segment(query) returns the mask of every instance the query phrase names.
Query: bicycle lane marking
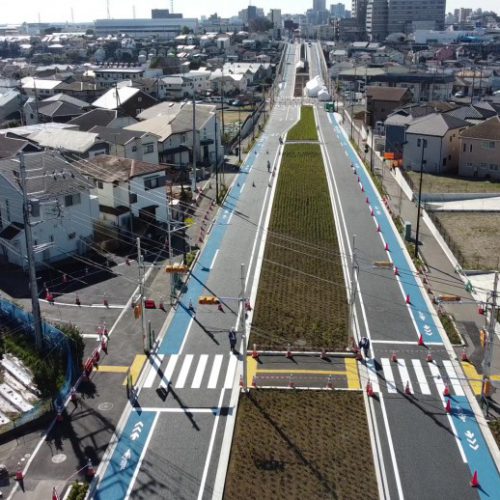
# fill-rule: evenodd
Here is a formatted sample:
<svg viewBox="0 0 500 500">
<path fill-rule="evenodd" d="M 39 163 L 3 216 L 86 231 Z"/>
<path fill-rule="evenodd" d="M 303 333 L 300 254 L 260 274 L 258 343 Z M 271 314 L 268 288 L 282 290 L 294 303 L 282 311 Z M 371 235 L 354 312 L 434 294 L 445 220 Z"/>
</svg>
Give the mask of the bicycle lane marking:
<svg viewBox="0 0 500 500">
<path fill-rule="evenodd" d="M 479 485 L 478 492 L 481 499 L 490 500 L 497 497 L 500 490 L 500 475 L 471 407 L 465 396 L 454 396 L 452 399 L 452 410 L 451 414 L 456 430 L 459 439 L 465 452 L 471 473 L 471 477 L 477 470 Z"/>
<path fill-rule="evenodd" d="M 336 118 L 329 114 L 328 118 L 335 130 L 339 132 L 341 144 L 348 153 L 349 159 L 357 168 L 357 173 L 368 197 L 371 205 L 376 215 L 377 221 L 380 225 L 382 235 L 389 248 L 389 256 L 404 278 L 398 280 L 405 295 L 409 295 L 411 303 L 408 308 L 417 330 L 423 337 L 427 344 L 444 344 L 434 319 L 424 299 L 422 290 L 415 277 L 414 272 L 410 267 L 404 252 L 386 213 L 380 206 L 380 197 L 373 186 L 368 174 L 360 163 L 352 146 L 347 139 Z"/>
<path fill-rule="evenodd" d="M 97 487 L 93 498 L 97 500 L 122 500 L 127 498 L 134 483 L 135 478 L 154 431 L 159 414 L 155 412 L 138 411 L 135 408 L 131 413 L 111 457 L 104 474 Z"/>
<path fill-rule="evenodd" d="M 210 270 L 204 263 L 212 262 L 221 247 L 221 243 L 227 229 L 227 220 L 233 215 L 242 192 L 244 185 L 243 181 L 253 165 L 261 146 L 260 144 L 254 147 L 245 162 L 245 166 L 241 169 L 225 202 L 219 214 L 211 232 L 207 237 L 207 241 L 200 257 L 193 268 L 193 274 L 196 278 L 190 277 L 188 281 L 188 287 L 181 302 L 184 306 L 178 307 L 167 329 L 166 333 L 158 349 L 158 354 L 169 355 L 178 353 L 188 331 L 188 326 L 193 314 L 186 307 L 191 301 L 193 305 L 197 304 L 198 298 L 203 292 Z"/>
</svg>

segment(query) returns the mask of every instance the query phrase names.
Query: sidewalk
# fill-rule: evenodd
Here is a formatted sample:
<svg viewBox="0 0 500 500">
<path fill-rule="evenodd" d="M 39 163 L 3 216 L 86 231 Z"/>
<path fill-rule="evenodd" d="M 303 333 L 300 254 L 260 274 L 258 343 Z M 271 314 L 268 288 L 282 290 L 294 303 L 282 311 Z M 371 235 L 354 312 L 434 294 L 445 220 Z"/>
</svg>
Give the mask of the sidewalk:
<svg viewBox="0 0 500 500">
<path fill-rule="evenodd" d="M 461 303 L 450 303 L 442 304 L 447 312 L 452 315 L 458 330 L 464 340 L 466 353 L 478 374 L 482 374 L 482 365 L 484 351 L 480 343 L 479 332 L 484 326 L 485 318 L 478 314 L 478 310 L 474 296 L 465 290 L 465 284 L 462 278 L 456 271 L 456 263 L 451 261 L 447 251 L 443 247 L 443 242 L 438 241 L 437 230 L 425 212 L 420 222 L 419 249 L 428 268 L 428 279 L 430 288 L 435 295 L 459 295 L 463 298 Z M 415 203 L 408 198 L 406 186 L 400 184 L 396 178 L 397 172 L 391 172 L 387 167 L 381 166 L 381 177 L 383 185 L 389 196 L 391 211 L 400 216 L 403 221 L 411 223 L 413 235 L 416 227 L 417 217 L 417 208 Z M 499 416 L 500 402 L 500 390 L 492 395 L 491 415 Z M 493 355 L 492 372 L 500 375 L 500 349 L 496 348 Z M 456 350 L 459 359 L 463 349 L 459 346 Z M 405 183 L 403 178 L 400 183 Z"/>
</svg>

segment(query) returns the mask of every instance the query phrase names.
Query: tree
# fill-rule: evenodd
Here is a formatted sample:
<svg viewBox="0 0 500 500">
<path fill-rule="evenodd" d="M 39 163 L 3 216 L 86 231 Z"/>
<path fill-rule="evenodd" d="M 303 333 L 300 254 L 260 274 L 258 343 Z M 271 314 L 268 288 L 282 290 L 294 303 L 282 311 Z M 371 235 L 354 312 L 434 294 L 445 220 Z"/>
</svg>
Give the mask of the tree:
<svg viewBox="0 0 500 500">
<path fill-rule="evenodd" d="M 187 35 L 191 33 L 191 31 L 187 26 L 183 26 L 182 31 L 181 29 L 181 34 L 183 35 Z"/>
<path fill-rule="evenodd" d="M 264 17 L 256 17 L 249 22 L 249 30 L 252 32 L 265 32 L 269 30 L 273 27 L 273 23 L 271 21 Z"/>
</svg>

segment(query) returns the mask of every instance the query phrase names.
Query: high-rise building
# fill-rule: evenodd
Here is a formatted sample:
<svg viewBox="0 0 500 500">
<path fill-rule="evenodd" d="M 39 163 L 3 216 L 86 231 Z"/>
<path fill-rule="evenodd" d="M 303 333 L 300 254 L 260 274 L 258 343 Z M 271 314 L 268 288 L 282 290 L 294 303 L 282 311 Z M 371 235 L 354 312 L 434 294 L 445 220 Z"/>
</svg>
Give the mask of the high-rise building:
<svg viewBox="0 0 500 500">
<path fill-rule="evenodd" d="M 276 29 L 281 29 L 283 25 L 281 11 L 280 9 L 271 9 L 268 16 L 269 20 L 273 23 L 273 27 Z"/>
<path fill-rule="evenodd" d="M 257 7 L 255 6 L 249 5 L 247 8 L 247 22 L 249 22 L 256 18 L 257 18 Z"/>
<path fill-rule="evenodd" d="M 341 19 L 346 17 L 346 13 L 345 6 L 343 3 L 336 3 L 338 4 L 334 4 L 330 5 L 330 15 L 335 18 Z"/>
<path fill-rule="evenodd" d="M 388 5 L 387 0 L 368 0 L 366 15 L 366 32 L 370 41 L 384 41 L 388 34 L 387 32 L 388 14 Z"/>
<path fill-rule="evenodd" d="M 388 0 L 388 15 L 387 30 L 388 34 L 397 32 L 410 33 L 417 29 L 422 29 L 443 30 L 445 22 L 445 14 L 446 0 L 425 0 L 425 3 L 420 1 L 410 0 Z"/>
<path fill-rule="evenodd" d="M 182 14 L 178 14 L 170 13 L 169 9 L 152 9 L 151 14 L 152 19 L 170 19 L 175 18 L 179 19 L 182 18 Z"/>
<path fill-rule="evenodd" d="M 322 11 L 326 10 L 326 0 L 313 0 L 313 5 L 312 9 L 315 11 Z"/>
<path fill-rule="evenodd" d="M 367 0 L 352 0 L 352 17 L 356 20 L 360 33 L 364 33 L 366 26 L 366 20 Z"/>
</svg>

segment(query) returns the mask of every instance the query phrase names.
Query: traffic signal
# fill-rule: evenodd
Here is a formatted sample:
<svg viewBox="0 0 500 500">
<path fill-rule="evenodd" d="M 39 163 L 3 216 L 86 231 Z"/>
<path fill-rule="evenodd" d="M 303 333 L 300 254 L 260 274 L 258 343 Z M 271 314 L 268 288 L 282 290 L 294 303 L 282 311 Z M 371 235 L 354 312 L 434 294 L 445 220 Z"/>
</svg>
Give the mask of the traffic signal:
<svg viewBox="0 0 500 500">
<path fill-rule="evenodd" d="M 173 264 L 168 264 L 165 269 L 166 274 L 167 273 L 173 273 L 184 274 L 188 273 L 189 269 L 190 268 L 186 265 L 182 263 L 175 263 Z"/>
<path fill-rule="evenodd" d="M 199 304 L 216 305 L 220 304 L 220 300 L 217 297 L 213 296 L 200 296 L 198 302 Z"/>
<path fill-rule="evenodd" d="M 484 348 L 486 343 L 487 337 L 487 332 L 483 329 L 481 329 L 479 333 L 480 333 L 480 343 L 482 348 Z"/>
</svg>

